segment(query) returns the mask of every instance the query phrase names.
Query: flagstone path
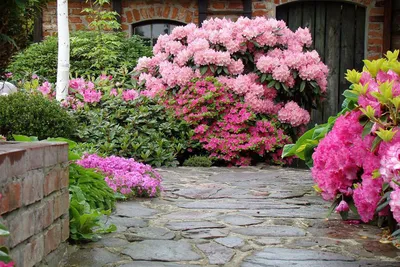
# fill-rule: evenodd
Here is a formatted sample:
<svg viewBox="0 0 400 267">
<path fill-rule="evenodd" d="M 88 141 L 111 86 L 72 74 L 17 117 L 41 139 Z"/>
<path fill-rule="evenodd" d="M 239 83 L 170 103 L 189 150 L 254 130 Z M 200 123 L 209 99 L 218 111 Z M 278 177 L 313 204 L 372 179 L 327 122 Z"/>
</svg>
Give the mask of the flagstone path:
<svg viewBox="0 0 400 267">
<path fill-rule="evenodd" d="M 335 214 L 328 220 L 324 219 L 329 205 L 314 193 L 311 187 L 313 183 L 308 171 L 291 169 L 250 167 L 248 168 L 167 168 L 159 170 L 164 179 L 163 185 L 165 190 L 161 197 L 156 199 L 140 199 L 133 201 L 118 203 L 116 211 L 109 220 L 118 226 L 118 231 L 104 237 L 101 241 L 82 245 L 70 254 L 67 266 L 91 266 L 152 267 L 214 266 L 250 267 L 265 266 L 288 267 L 286 266 L 311 267 L 400 266 L 400 251 L 389 244 L 379 243 L 382 230 L 374 226 L 361 224 L 353 225 L 343 223 Z"/>
</svg>

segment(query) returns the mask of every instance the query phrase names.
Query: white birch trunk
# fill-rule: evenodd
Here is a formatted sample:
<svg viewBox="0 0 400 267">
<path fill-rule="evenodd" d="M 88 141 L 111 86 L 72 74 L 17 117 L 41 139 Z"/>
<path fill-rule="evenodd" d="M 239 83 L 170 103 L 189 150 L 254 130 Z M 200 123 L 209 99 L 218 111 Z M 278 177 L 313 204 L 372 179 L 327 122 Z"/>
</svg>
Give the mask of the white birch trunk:
<svg viewBox="0 0 400 267">
<path fill-rule="evenodd" d="M 68 0 L 57 0 L 57 16 L 58 38 L 58 61 L 57 72 L 56 95 L 56 100 L 60 101 L 67 98 L 68 93 L 69 81 L 69 69 L 70 47 L 69 36 L 68 13 Z"/>
</svg>

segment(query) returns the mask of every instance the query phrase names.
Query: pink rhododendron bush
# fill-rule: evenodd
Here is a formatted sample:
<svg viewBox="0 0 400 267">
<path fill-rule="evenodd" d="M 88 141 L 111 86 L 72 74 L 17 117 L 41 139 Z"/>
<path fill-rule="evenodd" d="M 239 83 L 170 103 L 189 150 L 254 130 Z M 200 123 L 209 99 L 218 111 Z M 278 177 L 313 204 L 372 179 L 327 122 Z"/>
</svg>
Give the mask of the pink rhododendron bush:
<svg viewBox="0 0 400 267">
<path fill-rule="evenodd" d="M 112 156 L 104 158 L 94 154 L 86 154 L 83 158 L 77 161 L 78 164 L 85 168 L 90 168 L 97 169 L 103 172 L 106 176 L 105 180 L 110 187 L 116 192 L 118 192 L 126 196 L 142 196 L 155 197 L 161 190 L 161 177 L 151 166 L 137 162 L 133 158 L 128 159 L 116 156 Z"/>
<path fill-rule="evenodd" d="M 316 183 L 316 189 L 326 201 L 334 201 L 330 211 L 336 210 L 346 220 L 350 209 L 364 222 L 369 222 L 379 217 L 388 221 L 393 230 L 393 218 L 400 224 L 400 133 L 399 129 L 400 117 L 400 64 L 398 60 L 399 50 L 392 53 L 388 51 L 387 58 L 372 61 L 364 60 L 365 66 L 362 72 L 348 71 L 346 78 L 352 83 L 349 90 L 345 91 L 344 95 L 346 99 L 344 103 L 345 108 L 337 118 L 332 117 L 328 123 L 313 129 L 304 134 L 295 145 L 285 147 L 285 155 L 293 155 L 293 150 L 305 160 L 312 155 L 312 175 Z M 317 145 L 313 153 L 304 152 Z"/>
<path fill-rule="evenodd" d="M 193 24 L 174 28 L 171 34 L 160 36 L 153 50 L 154 56 L 150 58 L 145 57 L 140 59 L 136 68 L 138 80 L 146 88 L 142 93 L 151 96 L 160 96 L 166 104 L 176 110 L 176 115 L 183 118 L 195 127 L 196 134 L 193 138 L 199 140 L 211 156 L 232 164 L 243 165 L 249 164 L 257 157 L 279 161 L 282 146 L 303 131 L 310 119 L 309 110 L 318 107 L 326 92 L 328 68 L 321 61 L 317 51 L 309 49 L 312 43 L 311 34 L 307 28 L 293 32 L 281 21 L 259 17 L 254 19 L 240 18 L 235 22 L 224 19 L 213 19 L 203 22 L 202 27 L 198 28 Z M 213 76 L 212 80 L 203 78 Z"/>
</svg>

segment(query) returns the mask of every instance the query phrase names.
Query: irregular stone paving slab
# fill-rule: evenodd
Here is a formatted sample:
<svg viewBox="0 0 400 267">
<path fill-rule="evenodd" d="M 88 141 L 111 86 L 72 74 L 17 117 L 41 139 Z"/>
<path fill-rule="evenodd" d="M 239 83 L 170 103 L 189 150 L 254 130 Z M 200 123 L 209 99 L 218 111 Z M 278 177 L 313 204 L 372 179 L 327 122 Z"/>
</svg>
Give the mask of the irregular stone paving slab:
<svg viewBox="0 0 400 267">
<path fill-rule="evenodd" d="M 302 229 L 296 227 L 288 226 L 266 226 L 264 227 L 258 227 L 238 228 L 232 229 L 233 232 L 244 235 L 251 236 L 257 236 L 278 237 L 288 237 L 305 236 L 306 232 Z"/>
<path fill-rule="evenodd" d="M 245 243 L 244 240 L 238 237 L 226 237 L 222 238 L 219 238 L 215 239 L 216 242 L 230 248 L 238 248 L 242 247 Z"/>
<path fill-rule="evenodd" d="M 262 210 L 249 210 L 241 211 L 241 213 L 246 215 L 250 215 L 254 217 L 262 217 L 279 218 L 283 217 L 284 218 L 293 218 L 294 214 L 296 218 L 320 219 L 324 219 L 326 216 L 326 209 L 323 209 L 311 206 L 310 208 L 305 208 L 297 207 L 292 209 L 292 208 L 285 209 L 279 208 L 274 209 L 274 208 Z"/>
<path fill-rule="evenodd" d="M 243 226 L 254 225 L 259 224 L 263 222 L 263 220 L 251 218 L 251 217 L 235 215 L 229 215 L 222 218 L 225 223 L 236 226 Z"/>
<path fill-rule="evenodd" d="M 210 222 L 204 221 L 190 221 L 188 222 L 171 222 L 166 225 L 166 227 L 172 230 L 181 230 L 183 231 L 195 229 L 215 228 L 224 228 L 225 226 L 221 224 L 217 223 Z"/>
<path fill-rule="evenodd" d="M 124 234 L 126 238 L 129 242 L 145 240 L 170 240 L 175 238 L 175 234 L 172 232 L 164 228 L 149 227 L 147 228 L 131 228 L 129 229 L 130 233 L 129 232 Z"/>
<path fill-rule="evenodd" d="M 279 203 L 280 202 L 274 203 L 270 202 L 262 203 L 255 203 L 240 201 L 242 202 L 234 201 L 230 202 L 226 201 L 197 201 L 193 202 L 186 203 L 178 204 L 179 207 L 191 209 L 226 209 L 241 210 L 274 209 L 297 209 L 298 207 L 294 205 L 290 205 Z"/>
<path fill-rule="evenodd" d="M 195 230 L 190 230 L 183 232 L 182 231 L 182 236 L 186 238 L 195 239 L 212 239 L 216 238 L 225 237 L 229 234 L 229 230 L 223 229 L 193 229 Z"/>
<path fill-rule="evenodd" d="M 94 244 L 107 247 L 114 247 L 112 248 L 122 247 L 127 245 L 130 243 L 126 240 L 121 238 L 111 237 L 106 237 L 99 240 L 99 241 Z"/>
<path fill-rule="evenodd" d="M 261 246 L 268 245 L 277 245 L 282 243 L 282 238 L 276 237 L 264 237 L 254 240 L 255 243 Z"/>
<path fill-rule="evenodd" d="M 204 244 L 198 244 L 197 246 L 207 257 L 210 265 L 211 264 L 218 264 L 218 265 L 227 263 L 231 260 L 235 253 L 233 250 L 221 245 L 214 243 L 208 243 Z"/>
<path fill-rule="evenodd" d="M 155 262 L 137 261 L 130 263 L 117 266 L 120 267 L 195 267 L 200 265 L 195 265 L 179 264 L 171 263 Z"/>
<path fill-rule="evenodd" d="M 117 216 L 128 217 L 148 217 L 153 215 L 157 213 L 157 211 L 153 209 L 147 208 L 141 205 L 140 202 L 129 201 L 127 202 L 118 203 L 116 213 Z"/>
<path fill-rule="evenodd" d="M 118 226 L 131 227 L 147 227 L 148 225 L 148 221 L 138 218 L 133 218 L 114 216 L 110 216 L 109 220 L 108 218 L 108 223 L 110 223 L 115 224 L 118 228 Z M 119 203 L 118 206 L 119 208 Z"/>
<path fill-rule="evenodd" d="M 195 218 L 197 219 L 201 219 L 216 218 L 217 216 L 221 214 L 222 213 L 216 212 L 201 211 L 197 211 L 187 210 L 189 211 L 184 210 L 186 211 L 182 211 L 174 212 L 170 213 L 162 217 L 164 218 L 174 220 L 191 220 Z"/>
<path fill-rule="evenodd" d="M 103 248 L 94 248 L 92 249 L 81 249 L 70 255 L 69 260 L 68 266 L 72 267 L 74 266 L 85 267 L 102 266 L 109 263 L 114 263 L 122 260 L 121 257 L 114 254 Z"/>
<path fill-rule="evenodd" d="M 144 240 L 146 241 L 137 242 L 130 245 L 121 253 L 128 255 L 134 260 L 138 260 L 153 261 L 151 260 L 160 261 L 174 262 L 183 261 L 192 261 L 201 259 L 201 256 L 192 250 L 192 247 L 190 243 L 183 241 L 157 240 Z"/>
</svg>

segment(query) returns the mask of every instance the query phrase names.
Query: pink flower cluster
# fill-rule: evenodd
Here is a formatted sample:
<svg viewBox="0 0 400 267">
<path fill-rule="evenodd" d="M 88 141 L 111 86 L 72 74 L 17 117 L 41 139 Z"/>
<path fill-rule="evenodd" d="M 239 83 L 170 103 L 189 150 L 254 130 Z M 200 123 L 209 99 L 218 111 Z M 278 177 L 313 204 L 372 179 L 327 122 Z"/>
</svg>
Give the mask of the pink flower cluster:
<svg viewBox="0 0 400 267">
<path fill-rule="evenodd" d="M 290 142 L 290 138 L 285 134 L 283 130 L 276 127 L 276 122 L 267 120 L 257 119 L 255 114 L 250 109 L 247 104 L 239 102 L 237 97 L 224 86 L 219 83 L 214 79 L 207 79 L 206 81 L 202 80 L 197 81 L 180 90 L 174 98 L 166 98 L 165 105 L 174 110 L 177 117 L 185 120 L 194 127 L 194 133 L 193 139 L 198 140 L 203 146 L 203 148 L 210 152 L 210 156 L 235 165 L 249 165 L 254 157 L 264 157 L 268 155 L 275 161 L 281 163 L 279 159 L 281 152 L 280 148 L 285 144 Z"/>
<path fill-rule="evenodd" d="M 129 196 L 148 196 L 152 197 L 157 195 L 162 190 L 161 185 L 161 177 L 151 166 L 137 162 L 133 158 L 128 159 L 120 157 L 114 156 L 103 158 L 95 154 L 84 155 L 82 159 L 77 161 L 78 164 L 86 168 L 92 168 L 97 169 L 105 173 L 107 176 L 105 180 L 110 187 L 116 192 Z"/>
<path fill-rule="evenodd" d="M 299 107 L 297 103 L 293 101 L 289 101 L 291 102 L 286 103 L 284 107 L 278 112 L 278 120 L 284 123 L 288 123 L 294 127 L 295 127 L 308 124 L 310 120 L 310 116 L 308 112 L 305 110 Z"/>
<path fill-rule="evenodd" d="M 372 143 L 375 136 L 369 135 L 362 137 L 363 126 L 359 123 L 360 111 L 352 111 L 344 115 L 340 116 L 336 121 L 333 128 L 319 144 L 313 155 L 314 165 L 312 169 L 312 173 L 314 180 L 322 191 L 322 197 L 326 200 L 333 200 L 339 193 L 347 197 L 352 197 L 362 220 L 367 222 L 373 219 L 377 205 L 381 197 L 382 185 L 384 181 L 388 181 L 395 177 L 397 160 L 394 155 L 399 152 L 398 145 L 390 148 L 391 145 L 396 144 L 400 141 L 400 134 L 396 134 L 391 142 L 387 143 L 384 142 L 380 144 L 375 153 L 371 152 Z M 381 167 L 382 177 L 377 178 L 373 178 L 373 172 Z M 389 156 L 383 157 L 389 152 Z"/>
<path fill-rule="evenodd" d="M 94 82 L 90 81 L 80 78 L 71 79 L 69 83 L 69 90 L 67 98 L 60 103 L 66 108 L 79 109 L 84 107 L 85 103 L 90 104 L 95 104 L 110 97 L 115 97 L 119 96 L 126 101 L 130 101 L 134 100 L 139 97 L 139 92 L 133 89 L 127 89 L 120 92 L 114 88 L 104 90 L 104 88 L 109 88 L 113 83 L 113 76 L 101 75 Z M 39 91 L 45 96 L 52 99 L 55 95 L 55 89 L 53 85 L 46 81 L 36 89 Z"/>
<path fill-rule="evenodd" d="M 301 90 L 309 90 L 314 99 L 320 98 L 326 92 L 328 68 L 321 61 L 316 51 L 304 52 L 304 48 L 312 44 L 311 34 L 307 28 L 292 32 L 283 21 L 261 17 L 250 19 L 241 17 L 235 22 L 225 19 L 211 19 L 204 22 L 200 28 L 193 24 L 175 27 L 171 34 L 160 36 L 153 49 L 154 57 L 150 58 L 140 58 L 135 70 L 140 73 L 139 81 L 144 83 L 146 88 L 145 94 L 151 96 L 158 94 L 164 94 L 166 89 L 186 86 L 192 79 L 207 76 L 219 76 L 219 81 L 240 96 L 244 96 L 245 102 L 254 112 L 276 115 L 289 99 L 300 99 L 305 92 Z M 300 85 L 302 81 L 315 83 L 319 88 L 316 94 L 310 85 L 300 90 Z M 281 89 L 277 90 L 267 86 L 272 80 L 281 85 Z M 262 79 L 263 76 L 272 75 L 267 79 Z M 298 121 L 307 121 L 307 117 Z M 283 90 L 284 85 L 289 93 Z M 279 97 L 279 101 L 275 100 Z"/>
<path fill-rule="evenodd" d="M 393 190 L 390 196 L 390 200 L 389 205 L 395 219 L 400 224 L 400 185 L 399 187 L 400 181 L 400 142 L 396 143 L 389 147 L 386 153 L 382 158 L 380 163 L 381 165 L 379 171 L 385 183 L 389 183 Z"/>
</svg>

